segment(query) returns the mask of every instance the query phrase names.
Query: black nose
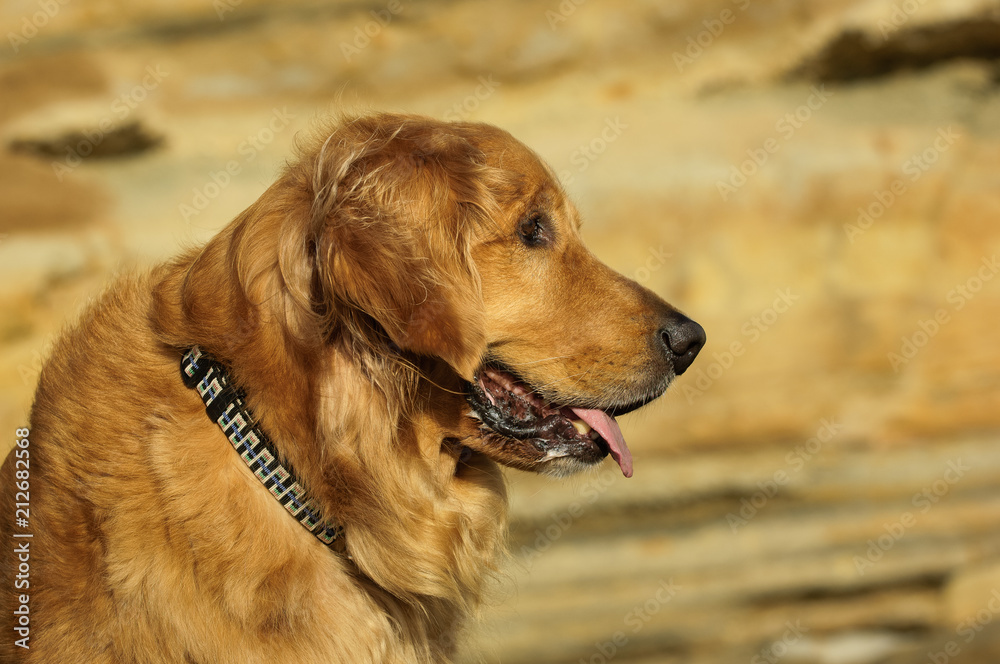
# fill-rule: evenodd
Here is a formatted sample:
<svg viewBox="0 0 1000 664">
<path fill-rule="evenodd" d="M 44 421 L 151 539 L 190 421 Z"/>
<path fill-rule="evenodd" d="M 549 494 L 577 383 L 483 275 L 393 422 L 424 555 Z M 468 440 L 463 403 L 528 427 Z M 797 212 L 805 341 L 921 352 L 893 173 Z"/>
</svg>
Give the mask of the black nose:
<svg viewBox="0 0 1000 664">
<path fill-rule="evenodd" d="M 659 334 L 668 356 L 672 361 L 674 369 L 676 375 L 683 374 L 690 366 L 706 342 L 706 335 L 702 326 L 683 315 L 675 311 L 660 330 Z"/>
</svg>

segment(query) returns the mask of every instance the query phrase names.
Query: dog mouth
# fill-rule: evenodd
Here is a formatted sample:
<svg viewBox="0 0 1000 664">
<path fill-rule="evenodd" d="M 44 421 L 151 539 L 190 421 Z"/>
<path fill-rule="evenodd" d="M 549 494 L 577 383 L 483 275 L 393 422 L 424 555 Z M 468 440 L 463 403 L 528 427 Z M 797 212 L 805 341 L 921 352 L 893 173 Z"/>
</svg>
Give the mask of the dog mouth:
<svg viewBox="0 0 1000 664">
<path fill-rule="evenodd" d="M 500 436 L 508 448 L 511 444 L 522 446 L 514 454 L 515 460 L 529 459 L 536 463 L 569 457 L 584 464 L 596 463 L 610 454 L 617 463 L 625 477 L 631 477 L 633 473 L 632 457 L 614 415 L 608 411 L 549 401 L 509 370 L 501 366 L 486 365 L 479 370 L 467 387 L 467 399 L 476 417 L 487 432 Z M 504 459 L 508 464 L 523 467 L 528 463 L 509 463 L 510 459 Z"/>
</svg>

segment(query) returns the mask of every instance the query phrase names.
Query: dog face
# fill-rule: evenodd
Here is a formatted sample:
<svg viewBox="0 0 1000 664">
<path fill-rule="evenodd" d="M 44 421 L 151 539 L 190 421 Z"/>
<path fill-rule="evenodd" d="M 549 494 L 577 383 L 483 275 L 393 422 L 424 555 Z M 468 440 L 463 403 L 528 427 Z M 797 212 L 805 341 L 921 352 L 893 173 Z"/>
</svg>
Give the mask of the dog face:
<svg viewBox="0 0 1000 664">
<path fill-rule="evenodd" d="M 579 215 L 552 173 L 533 152 L 502 130 L 479 124 L 441 122 L 395 116 L 383 116 L 346 126 L 358 136 L 332 134 L 320 152 L 316 168 L 330 185 L 315 184 L 313 208 L 319 200 L 320 269 L 331 300 L 324 309 L 361 312 L 374 318 L 398 348 L 443 359 L 461 379 L 468 400 L 459 438 L 464 446 L 512 467 L 560 475 L 586 468 L 611 453 L 627 477 L 632 474 L 632 458 L 614 418 L 656 399 L 692 362 L 706 340 L 703 329 L 648 290 L 603 265 L 582 245 Z M 363 152 L 323 161 L 331 145 L 365 145 Z"/>
<path fill-rule="evenodd" d="M 472 252 L 480 281 L 485 318 L 486 352 L 468 387 L 473 416 L 480 421 L 479 435 L 468 438 L 469 446 L 507 465 L 561 476 L 597 463 L 610 452 L 626 477 L 632 474 L 632 458 L 614 418 L 661 396 L 674 377 L 686 371 L 706 341 L 703 329 L 645 288 L 611 270 L 588 251 L 581 240 L 579 215 L 552 173 L 532 152 L 503 132 L 490 130 L 479 144 L 490 165 L 516 173 L 516 185 L 505 193 L 496 222 L 481 228 Z"/>
</svg>

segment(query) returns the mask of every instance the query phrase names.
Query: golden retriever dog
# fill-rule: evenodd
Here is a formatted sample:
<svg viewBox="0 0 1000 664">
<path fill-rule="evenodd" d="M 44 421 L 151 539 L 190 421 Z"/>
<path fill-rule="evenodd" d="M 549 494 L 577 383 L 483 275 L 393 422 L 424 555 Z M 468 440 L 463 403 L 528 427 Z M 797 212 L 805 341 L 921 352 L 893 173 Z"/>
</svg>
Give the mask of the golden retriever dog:
<svg viewBox="0 0 1000 664">
<path fill-rule="evenodd" d="M 658 398 L 691 363 L 706 340 L 702 328 L 649 291 L 599 262 L 581 243 L 579 216 L 548 166 L 509 134 L 492 126 L 385 114 L 341 119 L 308 144 L 263 195 L 204 246 L 145 273 L 120 278 L 58 341 L 40 377 L 30 422 L 2 469 L 3 561 L 0 660 L 50 664 L 399 663 L 451 661 L 463 620 L 479 604 L 504 552 L 506 496 L 500 465 L 559 476 L 594 467 L 608 455 L 630 477 L 633 460 L 615 418 Z"/>
</svg>

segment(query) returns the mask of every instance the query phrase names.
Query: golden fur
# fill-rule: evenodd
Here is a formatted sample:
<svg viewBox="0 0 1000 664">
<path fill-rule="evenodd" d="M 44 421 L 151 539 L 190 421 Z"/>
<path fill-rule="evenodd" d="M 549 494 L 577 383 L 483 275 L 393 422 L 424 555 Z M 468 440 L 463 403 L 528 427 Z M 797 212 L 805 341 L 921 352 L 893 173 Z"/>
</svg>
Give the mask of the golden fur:
<svg viewBox="0 0 1000 664">
<path fill-rule="evenodd" d="M 498 463 L 562 475 L 599 460 L 545 459 L 535 450 L 486 431 L 470 413 L 463 387 L 488 357 L 519 368 L 529 384 L 551 386 L 562 400 L 611 407 L 656 397 L 675 373 L 645 342 L 672 310 L 661 299 L 599 263 L 580 243 L 577 214 L 544 164 L 508 134 L 489 126 L 396 115 L 377 115 L 340 121 L 312 142 L 265 193 L 205 246 L 146 273 L 120 278 L 57 343 L 41 375 L 31 415 L 31 650 L 14 649 L 8 626 L 0 648 L 0 662 L 84 663 L 449 662 L 463 620 L 482 598 L 485 584 L 503 549 L 506 497 Z M 345 525 L 349 558 L 333 553 L 303 529 L 259 484 L 179 376 L 180 351 L 196 343 L 226 365 L 264 429 L 327 514 Z M 526 210 L 545 208 L 550 244 L 538 251 L 517 245 L 517 230 Z M 3 542 L 11 542 L 13 457 L 2 469 Z M 4 562 L 0 589 L 5 626 L 15 606 L 11 565 Z"/>
</svg>

